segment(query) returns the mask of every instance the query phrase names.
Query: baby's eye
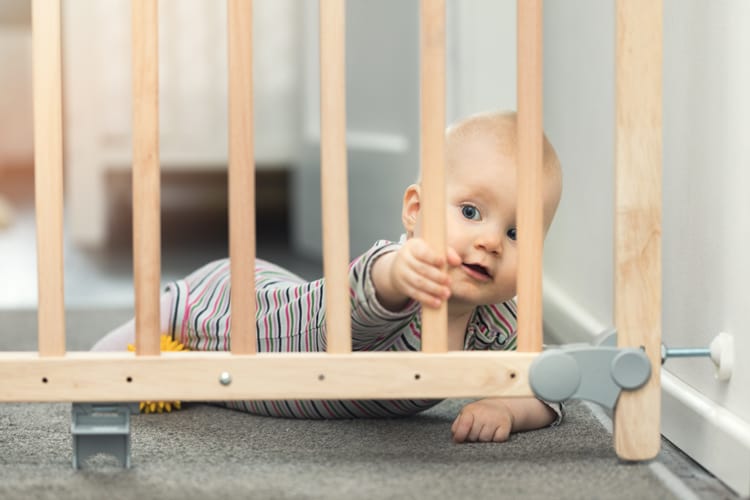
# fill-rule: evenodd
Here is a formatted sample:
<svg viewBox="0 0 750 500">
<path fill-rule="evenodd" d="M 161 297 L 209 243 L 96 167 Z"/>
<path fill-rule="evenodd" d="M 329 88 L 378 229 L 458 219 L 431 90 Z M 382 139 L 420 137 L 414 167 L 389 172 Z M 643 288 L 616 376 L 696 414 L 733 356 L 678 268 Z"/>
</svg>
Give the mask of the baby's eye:
<svg viewBox="0 0 750 500">
<path fill-rule="evenodd" d="M 514 241 L 517 239 L 517 232 L 516 228 L 511 228 L 506 233 L 509 238 Z"/>
<path fill-rule="evenodd" d="M 471 205 L 462 205 L 461 208 L 462 214 L 466 219 L 473 220 L 480 220 L 481 216 L 479 210 L 475 207 Z"/>
</svg>

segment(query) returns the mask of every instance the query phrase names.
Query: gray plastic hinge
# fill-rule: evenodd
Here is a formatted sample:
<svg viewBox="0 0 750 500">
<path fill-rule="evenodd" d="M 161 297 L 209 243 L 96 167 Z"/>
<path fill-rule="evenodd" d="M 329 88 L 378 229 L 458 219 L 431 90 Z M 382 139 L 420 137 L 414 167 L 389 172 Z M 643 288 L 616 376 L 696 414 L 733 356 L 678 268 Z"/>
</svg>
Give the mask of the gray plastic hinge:
<svg viewBox="0 0 750 500">
<path fill-rule="evenodd" d="M 583 399 L 597 403 L 613 410 L 621 390 L 634 390 L 644 385 L 651 376 L 651 363 L 642 349 L 582 345 L 556 348 L 543 352 L 532 362 L 529 372 L 529 381 L 534 394 L 541 399 L 551 402 L 559 402 L 571 399 Z"/>
<path fill-rule="evenodd" d="M 130 414 L 139 412 L 139 403 L 72 403 L 72 419 L 71 430 L 73 442 L 73 454 L 72 461 L 74 469 L 79 469 L 89 457 L 102 453 L 114 456 L 126 468 L 130 468 Z"/>
</svg>

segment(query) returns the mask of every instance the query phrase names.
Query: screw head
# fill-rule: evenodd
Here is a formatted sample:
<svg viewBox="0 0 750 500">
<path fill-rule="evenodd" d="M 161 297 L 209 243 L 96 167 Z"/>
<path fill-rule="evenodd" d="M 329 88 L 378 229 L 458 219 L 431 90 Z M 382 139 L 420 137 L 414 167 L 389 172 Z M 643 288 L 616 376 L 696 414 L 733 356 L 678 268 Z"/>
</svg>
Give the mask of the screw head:
<svg viewBox="0 0 750 500">
<path fill-rule="evenodd" d="M 644 385 L 649 379 L 651 375 L 651 367 L 649 359 L 643 351 L 635 349 L 621 351 L 613 358 L 610 367 L 610 373 L 616 384 L 620 387 L 627 390 L 634 390 Z"/>
<path fill-rule="evenodd" d="M 232 380 L 231 374 L 228 372 L 223 372 L 220 374 L 219 381 L 220 383 L 225 386 L 231 384 Z"/>
<path fill-rule="evenodd" d="M 564 401 L 573 396 L 580 387 L 581 379 L 581 370 L 577 360 L 571 355 L 560 350 L 550 350 L 542 353 L 531 363 L 528 376 L 530 385 L 535 395 L 547 401 L 556 402 Z"/>
</svg>

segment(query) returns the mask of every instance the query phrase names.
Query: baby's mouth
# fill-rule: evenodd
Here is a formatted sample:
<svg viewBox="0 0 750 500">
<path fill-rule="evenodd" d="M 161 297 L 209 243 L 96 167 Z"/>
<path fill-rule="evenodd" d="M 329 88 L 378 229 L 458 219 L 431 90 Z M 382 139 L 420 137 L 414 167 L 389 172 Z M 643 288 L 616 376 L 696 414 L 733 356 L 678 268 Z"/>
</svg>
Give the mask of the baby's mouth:
<svg viewBox="0 0 750 500">
<path fill-rule="evenodd" d="M 476 273 L 480 275 L 484 276 L 489 279 L 493 279 L 491 275 L 487 268 L 479 264 L 472 264 L 464 263 L 463 266 Z"/>
</svg>

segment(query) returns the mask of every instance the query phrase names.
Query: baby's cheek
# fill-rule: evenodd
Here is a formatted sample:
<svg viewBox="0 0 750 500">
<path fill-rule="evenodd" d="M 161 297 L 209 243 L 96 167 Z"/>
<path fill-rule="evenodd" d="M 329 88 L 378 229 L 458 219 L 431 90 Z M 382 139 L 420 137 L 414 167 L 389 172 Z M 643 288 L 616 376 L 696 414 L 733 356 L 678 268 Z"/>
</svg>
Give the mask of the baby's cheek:
<svg viewBox="0 0 750 500">
<path fill-rule="evenodd" d="M 498 285 L 501 290 L 506 294 L 510 294 L 511 297 L 516 295 L 517 281 L 517 274 L 514 269 L 512 270 L 507 270 L 501 273 L 498 277 Z"/>
</svg>

